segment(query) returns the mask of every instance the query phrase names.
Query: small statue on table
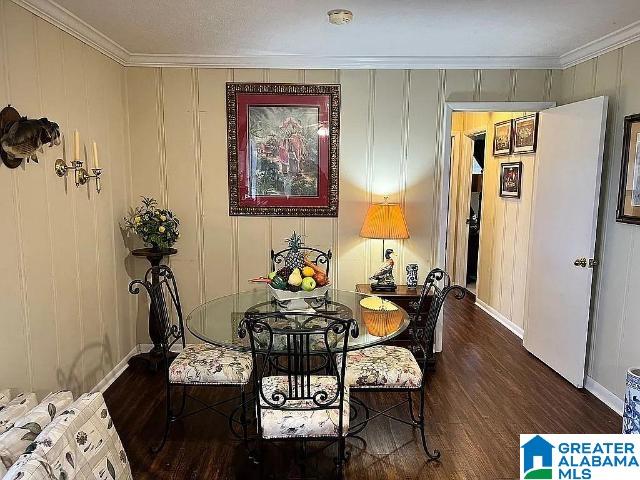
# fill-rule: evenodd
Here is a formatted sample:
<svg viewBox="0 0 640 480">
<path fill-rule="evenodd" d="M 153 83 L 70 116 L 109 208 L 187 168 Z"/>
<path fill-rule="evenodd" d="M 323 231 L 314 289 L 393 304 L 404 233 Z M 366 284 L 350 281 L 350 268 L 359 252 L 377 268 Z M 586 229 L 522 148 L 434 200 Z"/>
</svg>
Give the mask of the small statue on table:
<svg viewBox="0 0 640 480">
<path fill-rule="evenodd" d="M 396 290 L 396 285 L 393 274 L 394 261 L 392 257 L 393 253 L 393 249 L 385 249 L 384 261 L 379 268 L 376 273 L 371 276 L 369 280 L 375 280 L 376 282 L 371 284 L 371 290 L 374 292 L 391 292 Z"/>
</svg>

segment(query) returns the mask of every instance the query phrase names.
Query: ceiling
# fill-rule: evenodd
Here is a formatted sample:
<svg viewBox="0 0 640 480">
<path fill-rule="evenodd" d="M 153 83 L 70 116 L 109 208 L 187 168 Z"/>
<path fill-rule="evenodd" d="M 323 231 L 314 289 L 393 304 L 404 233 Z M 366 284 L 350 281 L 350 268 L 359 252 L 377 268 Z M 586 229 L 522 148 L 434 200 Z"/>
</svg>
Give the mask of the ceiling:
<svg viewBox="0 0 640 480">
<path fill-rule="evenodd" d="M 405 67 L 450 66 L 461 68 L 477 66 L 522 68 L 559 67 L 582 59 L 591 52 L 599 53 L 640 37 L 640 10 L 637 0 L 372 0 L 319 1 L 315 0 L 139 0 L 132 1 L 68 0 L 13 0 L 77 35 L 88 37 L 89 43 L 110 52 L 124 64 L 208 64 L 238 66 L 314 66 L 321 67 L 374 66 Z M 328 23 L 326 11 L 333 8 L 348 8 L 354 12 L 352 24 L 337 26 Z"/>
</svg>

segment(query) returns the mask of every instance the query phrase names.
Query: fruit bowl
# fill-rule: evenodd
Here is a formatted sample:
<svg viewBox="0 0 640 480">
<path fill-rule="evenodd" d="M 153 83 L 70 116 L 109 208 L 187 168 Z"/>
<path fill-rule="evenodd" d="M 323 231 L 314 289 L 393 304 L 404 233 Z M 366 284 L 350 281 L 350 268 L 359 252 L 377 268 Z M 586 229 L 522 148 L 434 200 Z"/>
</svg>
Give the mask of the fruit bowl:
<svg viewBox="0 0 640 480">
<path fill-rule="evenodd" d="M 318 287 L 310 291 L 301 290 L 297 292 L 292 292 L 288 290 L 282 290 L 273 288 L 271 285 L 268 285 L 271 294 L 279 304 L 288 310 L 305 310 L 309 309 L 309 305 L 304 301 L 307 299 L 312 299 L 324 297 L 328 291 L 330 287 L 329 285 Z"/>
</svg>

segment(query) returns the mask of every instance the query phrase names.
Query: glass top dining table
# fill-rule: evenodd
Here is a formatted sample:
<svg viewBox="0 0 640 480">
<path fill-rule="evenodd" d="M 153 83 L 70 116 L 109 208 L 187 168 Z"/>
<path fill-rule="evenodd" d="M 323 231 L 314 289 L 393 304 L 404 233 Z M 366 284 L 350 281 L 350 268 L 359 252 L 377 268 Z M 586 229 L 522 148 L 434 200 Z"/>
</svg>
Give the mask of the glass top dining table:
<svg viewBox="0 0 640 480">
<path fill-rule="evenodd" d="M 385 300 L 386 309 L 364 308 L 360 302 L 371 295 L 354 292 L 331 289 L 323 297 L 305 300 L 306 308 L 294 310 L 285 304 L 276 302 L 268 288 L 264 288 L 225 296 L 211 300 L 195 308 L 186 319 L 187 328 L 196 337 L 206 343 L 247 352 L 250 348 L 248 335 L 244 338 L 239 338 L 238 327 L 247 313 L 284 313 L 277 318 L 274 314 L 273 320 L 278 322 L 278 327 L 282 329 L 284 321 L 290 328 L 298 328 L 307 326 L 311 320 L 330 321 L 310 315 L 316 313 L 326 317 L 341 319 L 353 318 L 357 323 L 359 334 L 355 337 L 349 336 L 348 350 L 355 350 L 382 343 L 399 335 L 409 326 L 410 318 L 407 312 L 397 305 Z"/>
</svg>

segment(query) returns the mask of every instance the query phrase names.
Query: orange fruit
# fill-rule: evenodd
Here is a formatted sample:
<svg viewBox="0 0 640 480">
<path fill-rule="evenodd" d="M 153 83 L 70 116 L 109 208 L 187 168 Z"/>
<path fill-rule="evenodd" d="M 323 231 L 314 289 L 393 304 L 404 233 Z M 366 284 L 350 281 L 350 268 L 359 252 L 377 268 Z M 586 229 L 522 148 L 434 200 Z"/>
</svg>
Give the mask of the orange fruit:
<svg viewBox="0 0 640 480">
<path fill-rule="evenodd" d="M 302 272 L 303 276 L 307 277 L 311 277 L 313 276 L 315 272 L 314 269 L 308 266 L 305 266 L 302 270 Z"/>
</svg>

